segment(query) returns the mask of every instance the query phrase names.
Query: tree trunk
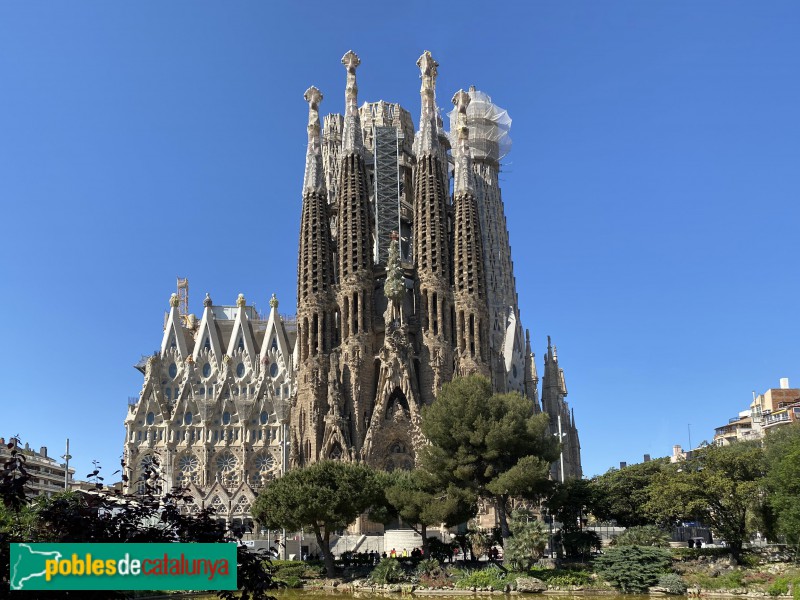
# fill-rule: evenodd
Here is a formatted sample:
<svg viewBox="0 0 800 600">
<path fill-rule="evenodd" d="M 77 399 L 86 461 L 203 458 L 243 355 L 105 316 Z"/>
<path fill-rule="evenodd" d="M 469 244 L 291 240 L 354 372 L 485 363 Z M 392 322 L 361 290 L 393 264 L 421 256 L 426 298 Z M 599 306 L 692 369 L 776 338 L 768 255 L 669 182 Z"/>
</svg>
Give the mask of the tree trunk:
<svg viewBox="0 0 800 600">
<path fill-rule="evenodd" d="M 496 498 L 494 503 L 498 516 L 501 532 L 501 536 L 504 541 L 510 537 L 511 537 L 510 531 L 508 526 L 508 522 L 506 510 L 507 502 L 507 496 L 501 495 Z"/>
<path fill-rule="evenodd" d="M 314 526 L 315 537 L 323 555 L 323 558 L 326 569 L 327 578 L 335 578 L 335 564 L 333 556 L 330 550 L 329 540 L 330 536 L 329 532 L 326 529 L 324 539 L 318 526 Z"/>
<path fill-rule="evenodd" d="M 422 524 L 420 534 L 422 538 L 422 546 L 423 558 L 429 558 L 429 552 L 427 536 L 427 526 L 424 524 Z"/>
</svg>

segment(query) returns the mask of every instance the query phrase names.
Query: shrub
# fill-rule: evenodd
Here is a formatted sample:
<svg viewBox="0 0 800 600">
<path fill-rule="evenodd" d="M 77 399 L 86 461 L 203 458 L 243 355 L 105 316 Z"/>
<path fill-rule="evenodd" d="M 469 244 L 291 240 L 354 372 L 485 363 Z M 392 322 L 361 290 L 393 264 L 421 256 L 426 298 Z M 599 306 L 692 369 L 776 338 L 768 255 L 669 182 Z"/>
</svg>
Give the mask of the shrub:
<svg viewBox="0 0 800 600">
<path fill-rule="evenodd" d="M 530 571 L 531 575 L 545 582 L 549 585 L 561 587 L 584 586 L 594 583 L 591 574 L 587 571 L 567 569 L 560 569 L 556 570 L 548 569 L 536 569 Z"/>
<path fill-rule="evenodd" d="M 664 588 L 669 594 L 680 595 L 684 595 L 687 590 L 687 585 L 679 575 L 673 573 L 669 573 L 661 576 L 658 580 L 658 587 Z"/>
<path fill-rule="evenodd" d="M 302 588 L 303 586 L 302 580 L 298 577 L 291 575 L 281 579 L 276 577 L 275 581 L 280 585 L 281 584 L 288 588 L 296 589 L 297 588 Z"/>
<path fill-rule="evenodd" d="M 771 596 L 779 596 L 788 594 L 789 590 L 789 580 L 785 577 L 779 577 L 773 582 L 769 585 L 767 589 L 767 593 Z"/>
<path fill-rule="evenodd" d="M 380 585 L 400 582 L 405 576 L 405 572 L 397 559 L 387 557 L 383 559 L 372 571 L 369 577 L 372 582 Z"/>
<path fill-rule="evenodd" d="M 613 539 L 612 545 L 617 546 L 632 546 L 630 545 L 644 546 L 669 547 L 670 538 L 668 534 L 659 528 L 653 525 L 646 525 L 644 526 L 631 527 Z"/>
<path fill-rule="evenodd" d="M 665 549 L 645 546 L 617 546 L 609 549 L 602 555 L 596 559 L 599 572 L 607 581 L 624 593 L 641 593 L 657 583 L 660 576 L 668 571 L 671 560 L 669 552 Z"/>
<path fill-rule="evenodd" d="M 601 547 L 601 541 L 597 533 L 593 531 L 585 530 L 565 533 L 562 538 L 562 543 L 565 553 L 568 558 L 585 558 L 591 555 L 593 550 L 599 550 Z"/>
<path fill-rule="evenodd" d="M 480 588 L 490 588 L 500 590 L 504 588 L 508 581 L 504 572 L 495 565 L 490 565 L 485 568 L 471 571 L 465 570 L 458 572 L 455 587 L 462 589 L 468 589 L 473 587 Z"/>
<path fill-rule="evenodd" d="M 444 571 L 438 560 L 431 558 L 424 559 L 419 562 L 414 573 L 419 577 L 425 576 L 432 577 L 439 577 Z"/>
<path fill-rule="evenodd" d="M 524 571 L 530 569 L 543 554 L 548 538 L 548 533 L 541 522 L 531 518 L 530 512 L 520 510 L 513 512 L 509 524 L 512 536 L 506 540 L 504 550 L 505 559 L 513 569 Z"/>
</svg>

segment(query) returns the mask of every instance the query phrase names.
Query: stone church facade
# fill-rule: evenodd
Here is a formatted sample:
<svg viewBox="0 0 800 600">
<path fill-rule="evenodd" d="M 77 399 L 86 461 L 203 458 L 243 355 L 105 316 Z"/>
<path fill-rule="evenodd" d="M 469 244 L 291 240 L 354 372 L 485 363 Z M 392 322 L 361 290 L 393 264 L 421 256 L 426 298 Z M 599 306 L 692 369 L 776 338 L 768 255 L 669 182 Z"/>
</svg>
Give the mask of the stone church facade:
<svg viewBox="0 0 800 600">
<path fill-rule="evenodd" d="M 510 117 L 485 94 L 472 88 L 454 93 L 448 134 L 436 103 L 437 63 L 427 51 L 417 60 L 422 83 L 419 127 L 416 132 L 409 112 L 399 105 L 382 102 L 358 104 L 357 55 L 349 51 L 342 60 L 346 70 L 344 114 L 319 115 L 322 93 L 312 86 L 304 93 L 309 109 L 299 239 L 296 320 L 280 317 L 274 296 L 268 316 L 261 316 L 240 294 L 235 306 L 217 306 L 207 297 L 201 318 L 188 314 L 188 302 L 177 293 L 171 297 L 160 350 L 138 365 L 145 378 L 140 396 L 128 406 L 125 450 L 128 492 L 140 489 L 154 455 L 159 457 L 162 486 L 185 485 L 199 506 L 214 506 L 224 519 L 245 523 L 258 490 L 286 469 L 329 459 L 363 462 L 382 469 L 414 468 L 424 438 L 420 430 L 421 408 L 433 402 L 441 386 L 455 376 L 477 373 L 490 379 L 496 392 L 516 391 L 530 400 L 532 414 L 543 410 L 551 416 L 551 433 L 562 436 L 564 460 L 553 466 L 553 477 L 581 477 L 579 437 L 573 416 L 565 402 L 566 388 L 554 347 L 548 343 L 540 407 L 537 373 L 529 334 L 521 324 L 499 177 L 500 161 L 510 148 Z"/>
</svg>

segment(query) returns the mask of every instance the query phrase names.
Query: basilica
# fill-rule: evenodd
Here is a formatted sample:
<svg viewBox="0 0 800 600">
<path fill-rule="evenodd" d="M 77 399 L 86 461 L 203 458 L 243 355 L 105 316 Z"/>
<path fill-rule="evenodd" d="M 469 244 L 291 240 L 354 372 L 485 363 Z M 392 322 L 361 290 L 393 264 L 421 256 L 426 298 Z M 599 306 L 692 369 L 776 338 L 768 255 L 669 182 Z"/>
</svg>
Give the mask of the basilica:
<svg viewBox="0 0 800 600">
<path fill-rule="evenodd" d="M 567 388 L 555 347 L 548 337 L 541 394 L 529 332 L 522 327 L 502 195 L 498 179 L 502 159 L 510 149 L 510 117 L 483 92 L 472 88 L 455 92 L 450 113 L 442 117 L 436 98 L 437 63 L 428 51 L 418 59 L 421 104 L 418 128 L 404 107 L 384 101 L 358 104 L 357 70 L 361 59 L 352 51 L 345 54 L 345 102 L 343 114 L 319 115 L 323 94 L 313 86 L 306 91 L 308 141 L 300 213 L 296 317 L 280 315 L 274 295 L 268 313 L 262 314 L 240 294 L 234 305 L 218 305 L 206 296 L 201 317 L 189 313 L 187 280 L 180 280 L 166 315 L 160 349 L 138 363 L 145 380 L 140 396 L 129 402 L 124 451 L 128 492 L 145 489 L 157 463 L 160 486 L 185 486 L 198 507 L 211 506 L 228 522 L 248 524 L 250 507 L 260 488 L 286 470 L 327 459 L 363 462 L 386 470 L 414 468 L 418 449 L 426 443 L 420 429 L 421 407 L 434 402 L 439 388 L 454 377 L 476 373 L 489 378 L 496 392 L 518 392 L 529 400 L 532 413 L 544 411 L 550 416 L 551 432 L 562 440 L 563 453 L 550 472 L 554 480 L 581 476 L 580 444 L 574 418 L 565 401 Z"/>
</svg>

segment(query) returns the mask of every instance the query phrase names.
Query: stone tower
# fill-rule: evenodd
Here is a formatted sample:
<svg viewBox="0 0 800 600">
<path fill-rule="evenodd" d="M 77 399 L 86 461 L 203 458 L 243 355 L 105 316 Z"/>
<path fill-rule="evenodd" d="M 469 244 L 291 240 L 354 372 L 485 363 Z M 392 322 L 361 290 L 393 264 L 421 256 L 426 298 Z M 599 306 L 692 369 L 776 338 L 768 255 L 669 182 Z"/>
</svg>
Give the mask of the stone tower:
<svg viewBox="0 0 800 600">
<path fill-rule="evenodd" d="M 356 71 L 361 59 L 350 50 L 342 59 L 347 71 L 344 114 L 324 116 L 325 131 L 319 132 L 318 105 L 322 95 L 313 87 L 305 94 L 309 105 L 309 131 L 302 213 L 298 276 L 297 392 L 292 407 L 292 465 L 302 465 L 325 459 L 360 461 L 386 469 L 414 467 L 423 438 L 420 429 L 421 409 L 434 401 L 442 385 L 458 374 L 478 373 L 490 377 L 497 392 L 518 391 L 530 400 L 532 412 L 539 412 L 536 369 L 529 336 L 521 327 L 503 206 L 498 183 L 500 160 L 508 148 L 508 114 L 475 89 L 455 94 L 449 137 L 444 131 L 436 104 L 438 64 L 427 50 L 417 61 L 421 79 L 419 128 L 415 133 L 409 112 L 398 105 L 381 101 L 358 106 Z"/>
<path fill-rule="evenodd" d="M 445 186 L 447 165 L 443 162 L 440 150 L 435 99 L 435 87 L 438 65 L 427 50 L 417 62 L 421 72 L 421 103 L 420 126 L 415 142 L 416 164 L 414 175 L 414 259 L 419 310 L 420 340 L 420 385 L 424 396 L 431 399 L 444 382 L 452 378 L 455 310 L 453 306 L 451 282 L 448 207 L 448 191 Z"/>
<path fill-rule="evenodd" d="M 475 196 L 469 146 L 469 130 L 467 124 L 467 108 L 471 97 L 461 89 L 452 99 L 457 108 L 457 144 L 455 148 L 454 191 L 454 274 L 457 370 L 457 375 L 464 376 L 474 373 L 490 377 L 488 331 L 488 308 L 486 300 L 481 228 Z"/>
<path fill-rule="evenodd" d="M 545 358 L 545 367 L 542 390 L 542 410 L 549 415 L 550 423 L 550 432 L 561 440 L 562 446 L 562 458 L 551 466 L 551 477 L 555 480 L 560 481 L 571 478 L 582 478 L 582 473 L 579 437 L 573 414 L 566 403 L 567 390 L 563 371 L 559 365 L 556 347 L 552 345 L 548 335 L 548 346 Z"/>
</svg>

